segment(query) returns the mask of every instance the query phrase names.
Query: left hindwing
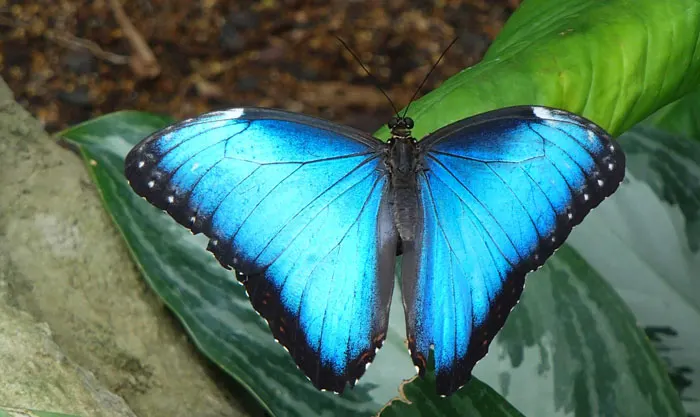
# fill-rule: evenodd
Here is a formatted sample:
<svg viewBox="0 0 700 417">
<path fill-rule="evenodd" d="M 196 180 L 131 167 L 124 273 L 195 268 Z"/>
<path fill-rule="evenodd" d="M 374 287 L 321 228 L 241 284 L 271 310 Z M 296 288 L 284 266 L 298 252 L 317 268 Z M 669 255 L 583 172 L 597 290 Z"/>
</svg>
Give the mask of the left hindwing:
<svg viewBox="0 0 700 417">
<path fill-rule="evenodd" d="M 196 233 L 203 233 L 211 239 L 208 248 L 224 266 L 235 269 L 239 279 L 245 286 L 254 308 L 266 319 L 275 338 L 286 347 L 299 366 L 317 387 L 338 391 L 361 376 L 385 338 L 392 289 L 396 238 L 387 198 L 388 181 L 382 160 L 384 144 L 358 131 L 313 118 L 276 110 L 247 108 L 210 113 L 179 123 L 154 134 L 135 147 L 126 158 L 125 175 L 136 192 Z"/>
<path fill-rule="evenodd" d="M 574 226 L 580 223 L 586 214 L 616 190 L 624 175 L 625 158 L 620 148 L 607 133 L 591 122 L 568 112 L 548 108 L 523 106 L 497 110 L 458 122 L 441 129 L 420 142 L 423 169 L 418 175 L 420 232 L 411 249 L 405 251 L 402 269 L 403 289 L 409 344 L 413 361 L 423 372 L 432 346 L 434 353 L 438 393 L 448 395 L 466 383 L 476 362 L 484 356 L 492 339 L 503 324 L 522 292 L 525 275 L 543 264 L 565 240 Z"/>
</svg>

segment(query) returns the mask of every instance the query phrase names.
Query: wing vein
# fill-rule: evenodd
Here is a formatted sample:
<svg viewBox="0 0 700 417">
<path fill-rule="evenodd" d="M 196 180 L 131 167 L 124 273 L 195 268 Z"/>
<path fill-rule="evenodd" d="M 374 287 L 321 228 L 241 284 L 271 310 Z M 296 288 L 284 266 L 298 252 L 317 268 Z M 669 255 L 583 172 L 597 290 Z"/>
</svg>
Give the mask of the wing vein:
<svg viewBox="0 0 700 417">
<path fill-rule="evenodd" d="M 187 199 L 188 205 L 190 197 L 197 186 L 205 176 L 221 162 L 221 160 L 219 160 L 206 169 L 203 174 L 197 179 L 189 189 L 185 195 Z M 198 205 L 196 210 L 195 208 L 195 213 L 197 213 L 197 210 L 199 206 Z"/>
<path fill-rule="evenodd" d="M 159 155 L 160 160 L 169 154 L 169 153 L 183 145 L 193 139 L 219 129 L 232 127 L 229 125 L 220 125 L 197 133 L 184 139 L 171 148 Z M 215 144 L 209 145 L 201 151 L 208 149 L 212 146 L 218 145 L 220 142 L 227 141 L 235 136 L 244 132 L 250 127 L 250 122 L 246 122 L 248 126 L 247 126 L 242 130 L 233 134 L 227 138 L 219 141 Z M 163 138 L 162 134 L 159 138 Z"/>
<path fill-rule="evenodd" d="M 184 161 L 174 169 L 169 172 L 167 176 L 168 180 L 172 179 L 179 170 L 190 161 L 198 155 L 224 142 L 226 142 L 230 139 L 236 135 L 233 135 L 227 138 L 222 139 L 199 150 L 191 155 Z M 183 141 L 159 157 L 161 162 L 167 154 L 184 143 Z M 220 158 L 217 162 L 218 163 L 224 158 Z"/>
<path fill-rule="evenodd" d="M 270 238 L 268 242 L 255 259 L 256 261 L 260 256 L 270 245 L 274 240 L 282 231 L 286 227 L 294 220 L 307 208 L 340 183 L 348 178 L 352 174 L 377 157 L 375 156 L 363 161 L 332 184 L 327 187 L 304 206 L 299 209 L 290 219 L 280 226 L 279 230 Z M 373 174 L 371 172 L 363 177 L 351 187 L 348 188 L 351 189 L 358 184 L 371 175 Z M 345 191 L 337 197 L 330 201 L 324 208 L 336 201 L 341 196 L 345 194 Z M 310 219 L 308 224 L 314 220 L 319 213 L 311 219 Z"/>
<path fill-rule="evenodd" d="M 491 167 L 489 163 L 484 164 L 489 168 L 490 171 L 500 179 L 504 186 L 508 189 L 515 199 L 523 209 L 527 215 L 537 235 L 538 240 L 542 240 L 542 238 L 535 222 L 527 208 L 520 198 L 515 192 L 509 184 Z"/>
<path fill-rule="evenodd" d="M 355 218 L 343 235 L 336 244 L 329 249 L 310 271 L 306 279 L 304 291 L 305 291 L 309 283 L 312 274 L 334 250 L 340 251 L 341 245 L 352 229 L 358 222 L 367 206 L 367 204 L 375 191 L 377 184 L 383 177 L 379 177 L 375 181 L 366 199 Z M 323 341 L 323 332 L 325 328 L 325 321 L 328 308 L 324 309 L 322 322 L 321 335 L 319 341 L 319 350 L 320 352 Z M 279 291 L 281 295 L 290 275 L 286 274 L 284 281 L 280 284 Z M 296 316 L 299 317 L 302 303 L 301 298 Z M 333 276 L 334 278 L 336 269 L 334 265 L 332 278 Z M 278 257 L 269 264 L 272 265 L 280 257 Z M 297 236 L 292 241 L 288 247 L 295 241 Z M 361 181 L 352 186 L 352 188 L 361 182 Z M 349 192 L 350 188 L 344 192 Z M 347 348 L 347 341 L 346 343 L 346 350 Z M 369 175 L 363 178 L 367 178 Z M 329 206 L 327 205 L 324 209 Z"/>
<path fill-rule="evenodd" d="M 435 203 L 435 198 L 432 187 L 429 181 L 427 181 L 428 191 L 433 204 L 431 204 L 436 220 L 438 226 L 440 230 L 445 243 L 449 249 L 450 255 L 449 263 L 450 263 L 450 279 L 446 280 L 450 283 L 452 299 L 453 317 L 455 323 L 454 328 L 454 336 L 452 341 L 453 347 L 453 361 L 457 356 L 457 312 L 455 286 L 455 275 L 454 277 L 455 268 L 453 265 L 462 272 L 464 278 L 467 279 L 468 275 L 466 271 L 459 262 L 453 263 L 453 260 L 458 257 L 456 252 L 450 243 L 441 217 L 438 213 Z"/>
<path fill-rule="evenodd" d="M 528 177 L 537 188 L 539 188 L 542 193 L 547 201 L 556 217 L 558 215 L 557 211 L 548 195 L 547 194 L 537 182 L 524 167 L 520 166 L 519 165 L 520 170 Z"/>
<path fill-rule="evenodd" d="M 579 141 L 575 137 L 557 126 L 549 126 L 545 125 L 545 126 L 556 130 L 568 137 L 573 141 L 573 143 L 589 155 L 593 161 L 597 163 L 598 159 L 596 155 L 585 147 L 581 145 Z M 548 142 L 561 150 L 565 153 L 575 162 L 577 162 L 575 158 L 572 157 L 572 155 L 565 151 L 553 141 L 535 131 L 544 141 Z M 527 126 L 532 130 L 534 131 L 531 126 Z M 595 136 L 598 137 L 598 135 Z"/>
<path fill-rule="evenodd" d="M 492 243 L 498 250 L 502 258 L 510 264 L 507 257 L 502 252 L 493 238 L 483 224 L 481 224 L 468 206 L 454 190 L 444 181 L 437 176 L 436 175 L 436 180 L 440 181 L 446 187 L 455 195 L 460 202 L 460 206 L 466 215 L 465 209 L 469 211 L 470 216 L 465 216 L 469 221 L 475 230 L 486 233 L 487 236 L 480 237 L 480 238 L 484 243 L 488 251 L 494 266 L 498 264 L 491 249 L 486 243 L 485 238 L 488 237 Z M 503 280 L 500 269 L 496 268 L 500 279 Z M 423 174 L 425 183 L 430 182 L 424 174 Z M 476 258 L 479 258 L 474 251 L 472 246 L 472 252 Z M 480 269 L 483 273 L 483 270 L 480 265 Z M 432 195 L 430 199 L 433 199 Z M 482 227 L 478 227 L 479 224 Z"/>
<path fill-rule="evenodd" d="M 557 148 L 570 158 L 573 162 L 578 168 L 581 172 L 583 174 L 584 178 L 588 178 L 586 171 L 578 162 L 573 156 L 563 149 L 563 148 L 553 141 L 548 139 L 535 130 L 531 126 L 527 126 L 545 141 L 549 143 L 553 146 Z M 597 164 L 597 159 L 587 150 L 579 145 L 579 147 L 589 154 L 592 158 L 593 162 Z M 545 157 L 549 159 L 545 149 Z M 572 138 L 573 141 L 578 144 L 576 140 Z M 556 167 L 556 166 L 553 162 L 552 165 Z"/>
<path fill-rule="evenodd" d="M 559 174 L 567 185 L 570 191 L 571 198 L 572 202 L 577 193 L 572 187 L 567 178 L 561 171 L 557 165 L 548 157 L 545 150 L 545 156 L 549 161 L 554 168 Z M 555 144 L 548 140 L 543 136 L 537 132 L 528 125 L 528 127 L 545 141 L 549 142 L 556 147 L 566 154 L 567 156 L 572 157 L 562 149 Z M 584 178 L 587 177 L 584 170 L 577 164 L 575 160 L 574 161 L 579 169 L 584 175 Z"/>
<path fill-rule="evenodd" d="M 270 194 L 277 189 L 280 185 L 282 183 L 293 175 L 303 167 L 300 165 L 290 173 L 276 183 L 261 199 L 257 202 L 246 216 L 241 222 L 235 232 L 231 236 L 231 242 L 233 242 L 238 234 L 250 217 Z"/>
<path fill-rule="evenodd" d="M 239 182 L 232 186 L 230 190 L 226 194 L 218 203 L 212 212 L 209 218 L 212 219 L 220 207 L 223 203 L 237 187 L 250 177 L 261 168 L 258 166 L 245 177 L 239 181 Z M 197 210 L 203 203 L 204 205 L 204 200 L 199 204 Z"/>
<path fill-rule="evenodd" d="M 462 186 L 464 190 L 471 195 L 486 212 L 491 219 L 496 223 L 507 238 L 511 245 L 515 248 L 517 254 L 517 247 L 510 236 L 505 229 L 495 217 L 491 214 L 489 209 L 478 199 L 468 187 L 443 164 L 436 158 L 431 155 L 428 155 L 447 172 Z M 451 190 L 466 207 L 470 207 L 453 188 L 443 181 L 447 187 Z M 491 235 L 489 231 L 484 228 L 484 229 L 493 242 L 497 241 Z M 513 265 L 499 248 L 499 250 L 509 264 Z M 478 218 L 470 208 L 470 211 L 474 217 L 478 219 Z"/>
<path fill-rule="evenodd" d="M 294 240 L 311 224 L 322 212 L 334 202 L 359 184 L 365 179 L 369 177 L 373 173 L 370 173 L 365 176 L 357 181 L 357 182 L 337 196 L 320 209 L 303 227 L 292 239 L 288 245 L 273 259 L 269 262 L 268 266 L 262 268 L 264 269 L 272 265 L 289 247 Z M 270 241 L 266 247 L 271 243 L 272 239 Z"/>
<path fill-rule="evenodd" d="M 542 157 L 540 156 L 535 156 L 527 158 L 523 158 L 522 160 L 516 161 L 508 161 L 490 160 L 486 160 L 455 154 L 448 152 L 436 150 L 431 150 L 430 153 L 433 154 L 438 154 L 456 158 L 459 159 L 482 163 L 497 162 L 507 164 L 518 164 L 537 159 Z"/>
<path fill-rule="evenodd" d="M 357 153 L 341 155 L 330 157 L 301 161 L 291 160 L 287 161 L 265 162 L 261 162 L 249 159 L 226 156 L 225 158 L 244 162 L 248 162 L 255 163 L 266 166 L 271 165 L 297 164 L 304 165 L 313 163 L 330 161 L 343 159 L 366 155 L 372 155 L 377 156 L 378 153 L 373 151 L 369 151 L 365 152 L 357 152 Z"/>
</svg>

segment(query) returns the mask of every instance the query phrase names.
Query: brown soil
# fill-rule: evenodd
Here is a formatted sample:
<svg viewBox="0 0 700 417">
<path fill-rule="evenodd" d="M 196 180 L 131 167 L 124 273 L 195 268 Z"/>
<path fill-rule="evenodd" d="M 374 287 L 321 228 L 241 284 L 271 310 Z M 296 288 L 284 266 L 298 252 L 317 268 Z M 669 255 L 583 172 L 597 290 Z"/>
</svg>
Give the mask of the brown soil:
<svg viewBox="0 0 700 417">
<path fill-rule="evenodd" d="M 20 103 L 45 124 L 48 131 L 56 131 L 99 115 L 128 108 L 168 114 L 180 119 L 217 108 L 247 105 L 281 108 L 320 116 L 372 132 L 391 116 L 391 106 L 354 59 L 333 36 L 338 35 L 349 44 L 400 108 L 405 106 L 420 81 L 449 42 L 457 35 L 459 39 L 422 90 L 430 91 L 448 77 L 477 62 L 520 0 L 447 0 L 436 2 L 420 0 L 353 1 L 347 0 L 317 1 L 269 0 L 254 1 L 195 0 L 121 0 L 124 13 L 118 19 L 117 0 L 0 0 L 0 74 L 9 84 Z"/>
</svg>

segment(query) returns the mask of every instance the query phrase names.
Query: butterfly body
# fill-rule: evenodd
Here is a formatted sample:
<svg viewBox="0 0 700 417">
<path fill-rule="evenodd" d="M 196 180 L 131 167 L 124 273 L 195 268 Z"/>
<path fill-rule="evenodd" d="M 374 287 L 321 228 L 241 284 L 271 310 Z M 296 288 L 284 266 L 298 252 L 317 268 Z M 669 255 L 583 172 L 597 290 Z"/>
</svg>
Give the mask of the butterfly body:
<svg viewBox="0 0 700 417">
<path fill-rule="evenodd" d="M 394 223 L 401 241 L 403 245 L 415 239 L 416 214 L 418 210 L 419 202 L 416 183 L 417 173 L 421 170 L 420 155 L 415 138 L 411 136 L 410 130 L 405 127 L 406 121 L 402 119 L 396 124 L 392 129 L 392 135 L 386 144 L 387 150 L 387 159 L 385 164 L 388 168 L 388 173 L 390 177 L 391 191 L 391 204 L 394 216 Z"/>
<path fill-rule="evenodd" d="M 339 392 L 362 376 L 386 337 L 397 250 L 402 253 L 401 276 L 408 345 L 413 362 L 423 376 L 432 352 L 438 393 L 448 395 L 464 385 L 519 298 L 527 273 L 544 264 L 586 214 L 616 190 L 624 175 L 624 154 L 608 134 L 590 121 L 561 110 L 535 106 L 518 106 L 489 112 L 453 123 L 417 141 L 411 135 L 413 119 L 397 117 L 388 123 L 393 135 L 386 144 L 363 132 L 323 120 L 278 110 L 247 108 L 208 113 L 156 132 L 128 153 L 124 172 L 134 190 L 194 233 L 204 233 L 210 240 L 208 248 L 222 265 L 235 270 L 238 280 L 244 285 L 254 308 L 266 319 L 274 338 L 284 346 L 307 377 L 319 388 Z"/>
</svg>

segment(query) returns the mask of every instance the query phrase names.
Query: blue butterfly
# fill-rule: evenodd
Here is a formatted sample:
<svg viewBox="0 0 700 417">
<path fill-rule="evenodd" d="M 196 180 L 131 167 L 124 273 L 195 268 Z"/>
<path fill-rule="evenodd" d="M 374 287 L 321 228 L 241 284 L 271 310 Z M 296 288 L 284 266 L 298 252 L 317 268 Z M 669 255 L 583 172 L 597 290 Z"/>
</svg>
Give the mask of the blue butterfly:
<svg viewBox="0 0 700 417">
<path fill-rule="evenodd" d="M 590 210 L 614 192 L 624 176 L 625 157 L 621 149 L 601 127 L 571 113 L 546 107 L 521 106 L 496 110 L 453 123 L 418 141 L 411 136 L 412 118 L 395 116 L 388 124 L 393 136 L 386 143 L 358 130 L 303 115 L 272 109 L 239 108 L 205 114 L 158 131 L 133 148 L 125 159 L 125 175 L 135 191 L 196 234 L 203 233 L 210 238 L 208 248 L 224 267 L 235 269 L 238 279 L 244 284 L 254 308 L 266 319 L 273 334 L 317 388 L 340 392 L 360 379 L 386 337 L 397 253 L 402 253 L 402 291 L 410 354 L 422 377 L 432 349 L 438 394 L 449 395 L 464 385 L 520 296 L 526 274 L 542 265 Z"/>
</svg>

